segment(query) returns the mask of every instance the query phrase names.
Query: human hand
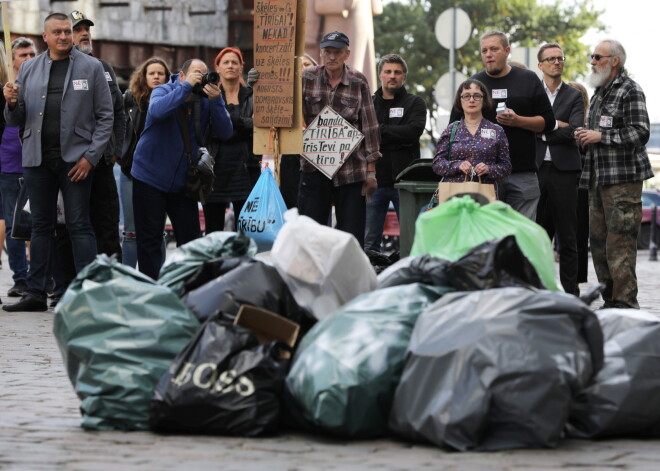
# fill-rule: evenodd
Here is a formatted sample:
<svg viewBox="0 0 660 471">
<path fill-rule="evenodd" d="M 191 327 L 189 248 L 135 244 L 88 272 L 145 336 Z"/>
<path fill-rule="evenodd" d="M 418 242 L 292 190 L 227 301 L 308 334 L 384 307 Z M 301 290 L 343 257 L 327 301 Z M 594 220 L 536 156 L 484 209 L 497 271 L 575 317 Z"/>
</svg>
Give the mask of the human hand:
<svg viewBox="0 0 660 471">
<path fill-rule="evenodd" d="M 215 84 L 208 83 L 204 86 L 203 90 L 206 94 L 209 100 L 214 100 L 218 98 L 221 94 L 221 92 L 219 86 Z"/>
<path fill-rule="evenodd" d="M 468 175 L 470 172 L 472 168 L 472 166 L 470 162 L 468 161 L 463 161 L 459 166 L 459 170 L 465 174 Z"/>
<path fill-rule="evenodd" d="M 506 111 L 496 115 L 496 119 L 499 124 L 511 127 L 515 127 L 518 119 L 518 115 L 511 109 L 507 107 Z"/>
<path fill-rule="evenodd" d="M 475 173 L 480 177 L 485 175 L 489 173 L 489 166 L 484 163 L 479 163 L 473 168 L 475 169 Z"/>
<path fill-rule="evenodd" d="M 575 138 L 579 145 L 583 147 L 589 144 L 593 144 L 601 142 L 602 136 L 602 132 L 593 130 L 589 130 L 582 128 L 578 128 L 574 133 Z"/>
<path fill-rule="evenodd" d="M 7 103 L 8 103 L 10 109 L 14 109 L 18 98 L 19 90 L 19 86 L 11 82 L 7 82 L 3 88 L 3 94 Z"/>
<path fill-rule="evenodd" d="M 76 163 L 68 173 L 67 175 L 71 177 L 71 182 L 76 182 L 81 181 L 87 178 L 93 169 L 93 166 L 83 155 Z"/>
<path fill-rule="evenodd" d="M 247 75 L 247 82 L 248 86 L 252 88 L 254 85 L 258 80 L 260 76 L 260 72 L 255 69 L 256 68 L 251 68 Z"/>
<path fill-rule="evenodd" d="M 569 123 L 560 120 L 556 120 L 556 121 L 558 128 L 568 127 L 569 125 Z"/>
<path fill-rule="evenodd" d="M 365 197 L 367 202 L 370 202 L 371 197 L 378 187 L 376 178 L 372 176 L 367 176 L 366 180 L 363 182 L 361 190 L 361 195 Z"/>
<path fill-rule="evenodd" d="M 195 70 L 194 71 L 190 71 L 187 75 L 185 81 L 187 82 L 193 87 L 198 84 L 201 83 L 203 74 L 199 71 Z"/>
</svg>

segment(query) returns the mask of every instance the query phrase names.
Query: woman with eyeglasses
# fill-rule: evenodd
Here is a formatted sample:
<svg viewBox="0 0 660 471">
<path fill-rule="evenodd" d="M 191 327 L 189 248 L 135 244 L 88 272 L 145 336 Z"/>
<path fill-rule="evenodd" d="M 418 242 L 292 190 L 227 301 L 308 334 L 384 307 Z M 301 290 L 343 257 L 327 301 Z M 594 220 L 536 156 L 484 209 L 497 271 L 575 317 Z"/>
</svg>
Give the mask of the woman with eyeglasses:
<svg viewBox="0 0 660 471">
<path fill-rule="evenodd" d="M 482 112 L 493 108 L 493 102 L 484 84 L 477 80 L 469 79 L 460 85 L 454 100 L 454 108 L 463 112 L 460 120 L 449 124 L 438 141 L 432 167 L 435 173 L 442 176 L 444 182 L 460 182 L 475 176 L 479 177 L 483 183 L 494 183 L 498 180 L 511 174 L 512 168 L 507 137 L 502 127 L 484 118 Z M 452 132 L 455 127 L 454 136 L 450 152 L 449 145 Z"/>
</svg>

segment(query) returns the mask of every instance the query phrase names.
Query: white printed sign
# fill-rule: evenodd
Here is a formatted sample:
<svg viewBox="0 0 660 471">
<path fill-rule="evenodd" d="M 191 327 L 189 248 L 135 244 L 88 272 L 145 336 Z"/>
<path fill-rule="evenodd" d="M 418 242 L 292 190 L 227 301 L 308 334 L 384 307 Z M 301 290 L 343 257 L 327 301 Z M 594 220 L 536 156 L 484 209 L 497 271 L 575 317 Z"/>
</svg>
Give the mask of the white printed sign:
<svg viewBox="0 0 660 471">
<path fill-rule="evenodd" d="M 352 153 L 359 145 L 364 137 L 362 133 L 331 108 L 327 105 L 305 130 L 303 134 L 303 157 L 318 169 L 327 177 L 331 179 Z"/>
</svg>

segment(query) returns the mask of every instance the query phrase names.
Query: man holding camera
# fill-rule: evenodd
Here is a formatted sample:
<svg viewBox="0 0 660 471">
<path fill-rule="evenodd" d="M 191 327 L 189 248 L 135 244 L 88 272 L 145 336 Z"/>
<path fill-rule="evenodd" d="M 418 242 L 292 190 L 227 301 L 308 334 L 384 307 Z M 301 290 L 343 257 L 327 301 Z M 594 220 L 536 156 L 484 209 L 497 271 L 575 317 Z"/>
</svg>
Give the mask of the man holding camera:
<svg viewBox="0 0 660 471">
<path fill-rule="evenodd" d="M 207 66 L 199 59 L 191 59 L 184 63 L 179 74 L 172 75 L 169 82 L 153 89 L 144 130 L 136 146 L 131 174 L 133 178 L 133 200 L 138 252 L 138 265 L 141 272 L 156 279 L 163 263 L 162 247 L 163 227 L 169 214 L 178 247 L 200 236 L 200 229 L 197 202 L 185 196 L 186 178 L 191 156 L 197 156 L 201 139 L 210 123 L 215 136 L 221 139 L 228 138 L 232 132 L 232 125 L 216 80 L 209 80 Z M 190 155 L 186 151 L 185 139 L 190 141 Z"/>
</svg>

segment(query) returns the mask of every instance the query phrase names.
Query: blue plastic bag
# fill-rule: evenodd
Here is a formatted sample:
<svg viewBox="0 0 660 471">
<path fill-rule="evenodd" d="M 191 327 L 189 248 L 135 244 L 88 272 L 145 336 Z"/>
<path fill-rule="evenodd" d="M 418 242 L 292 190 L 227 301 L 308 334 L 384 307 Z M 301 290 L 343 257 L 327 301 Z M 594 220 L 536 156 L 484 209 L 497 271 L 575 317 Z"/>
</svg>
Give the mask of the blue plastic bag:
<svg viewBox="0 0 660 471">
<path fill-rule="evenodd" d="M 270 168 L 266 167 L 250 194 L 239 216 L 237 223 L 237 231 L 243 232 L 256 241 L 259 252 L 270 250 L 275 239 L 284 222 L 283 215 L 287 208 Z"/>
</svg>

